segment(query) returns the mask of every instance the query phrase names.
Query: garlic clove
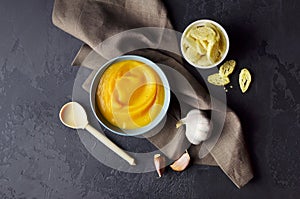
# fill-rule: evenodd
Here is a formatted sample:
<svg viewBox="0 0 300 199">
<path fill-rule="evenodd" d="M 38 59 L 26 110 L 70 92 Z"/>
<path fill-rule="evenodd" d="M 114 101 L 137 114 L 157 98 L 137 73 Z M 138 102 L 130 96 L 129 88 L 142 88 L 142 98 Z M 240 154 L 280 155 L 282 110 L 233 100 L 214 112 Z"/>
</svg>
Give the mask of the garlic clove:
<svg viewBox="0 0 300 199">
<path fill-rule="evenodd" d="M 161 177 L 164 171 L 166 164 L 165 166 L 166 162 L 165 164 L 165 158 L 160 154 L 155 154 L 154 157 L 154 164 L 159 177 Z"/>
<path fill-rule="evenodd" d="M 171 165 L 169 166 L 175 171 L 183 171 L 189 164 L 190 160 L 190 156 L 187 151 L 184 154 Z"/>
</svg>

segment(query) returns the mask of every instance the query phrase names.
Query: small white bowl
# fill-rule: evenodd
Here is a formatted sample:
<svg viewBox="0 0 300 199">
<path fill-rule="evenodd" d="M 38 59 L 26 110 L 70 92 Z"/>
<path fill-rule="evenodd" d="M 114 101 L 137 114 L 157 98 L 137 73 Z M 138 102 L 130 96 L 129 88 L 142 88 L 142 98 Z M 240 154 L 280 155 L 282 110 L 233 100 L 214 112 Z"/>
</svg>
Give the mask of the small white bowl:
<svg viewBox="0 0 300 199">
<path fill-rule="evenodd" d="M 218 65 L 224 60 L 228 53 L 229 49 L 229 38 L 227 33 L 223 27 L 218 23 L 214 21 L 207 19 L 200 19 L 202 20 L 198 20 L 192 23 L 188 26 L 185 29 L 181 37 L 181 38 L 180 46 L 182 54 L 184 58 L 188 63 L 197 68 L 205 69 L 209 69 L 214 67 Z M 211 65 L 204 66 L 198 65 L 192 62 L 187 58 L 183 49 L 183 40 L 187 33 L 192 27 L 204 24 L 206 23 L 210 23 L 217 27 L 220 30 L 224 37 L 226 41 L 226 49 L 223 55 L 219 61 Z"/>
<path fill-rule="evenodd" d="M 112 59 L 100 67 L 97 72 L 92 81 L 90 89 L 90 104 L 95 117 L 98 121 L 100 123 L 107 129 L 116 134 L 126 136 L 136 136 L 144 134 L 154 129 L 160 125 L 163 121 L 166 115 L 169 106 L 170 100 L 170 88 L 167 77 L 158 65 L 148 59 L 140 56 L 130 55 L 125 55 Z M 100 112 L 97 106 L 95 98 L 96 98 L 96 93 L 99 82 L 104 72 L 108 68 L 113 64 L 125 60 L 133 60 L 141 62 L 152 68 L 156 72 L 160 78 L 162 82 L 164 89 L 164 102 L 162 108 L 160 112 L 153 121 L 152 121 L 147 125 L 139 128 L 133 129 L 122 129 L 113 125 L 105 119 Z"/>
</svg>

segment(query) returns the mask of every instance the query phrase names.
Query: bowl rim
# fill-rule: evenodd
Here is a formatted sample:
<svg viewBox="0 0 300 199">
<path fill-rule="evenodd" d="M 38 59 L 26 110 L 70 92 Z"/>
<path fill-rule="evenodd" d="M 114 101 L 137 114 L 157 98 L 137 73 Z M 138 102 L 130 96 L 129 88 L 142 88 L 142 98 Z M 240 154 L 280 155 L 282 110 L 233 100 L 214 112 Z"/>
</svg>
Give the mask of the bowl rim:
<svg viewBox="0 0 300 199">
<path fill-rule="evenodd" d="M 89 92 L 90 101 L 90 105 L 93 113 L 99 123 L 106 129 L 116 134 L 124 136 L 135 136 L 142 135 L 148 132 L 153 129 L 160 124 L 165 117 L 167 113 L 169 107 L 171 95 L 170 90 L 169 82 L 166 75 L 160 67 L 155 63 L 149 59 L 141 56 L 135 55 L 122 55 L 109 60 L 100 67 L 99 68 L 93 77 Z M 161 79 L 164 90 L 164 101 L 163 106 L 161 110 L 154 120 L 145 126 L 140 128 L 132 129 L 122 129 L 111 124 L 106 120 L 109 125 L 105 124 L 105 122 L 100 119 L 96 112 L 96 106 L 95 98 L 96 92 L 98 85 L 100 79 L 103 74 L 109 66 L 120 61 L 124 61 L 125 60 L 132 60 L 139 61 L 145 64 L 153 69 Z"/>
<path fill-rule="evenodd" d="M 202 69 L 210 69 L 217 66 L 224 61 L 225 57 L 226 58 L 229 51 L 229 48 L 230 44 L 228 35 L 225 29 L 217 22 L 210 19 L 200 19 L 191 23 L 185 28 L 183 33 L 181 37 L 180 44 L 180 49 L 183 56 L 186 61 L 191 65 L 197 68 Z M 225 52 L 221 59 L 217 62 L 211 65 L 207 66 L 200 66 L 195 64 L 188 59 L 185 54 L 183 50 L 183 39 L 187 32 L 191 27 L 196 25 L 200 23 L 211 23 L 219 28 L 222 32 L 226 40 L 227 45 L 226 48 Z"/>
</svg>

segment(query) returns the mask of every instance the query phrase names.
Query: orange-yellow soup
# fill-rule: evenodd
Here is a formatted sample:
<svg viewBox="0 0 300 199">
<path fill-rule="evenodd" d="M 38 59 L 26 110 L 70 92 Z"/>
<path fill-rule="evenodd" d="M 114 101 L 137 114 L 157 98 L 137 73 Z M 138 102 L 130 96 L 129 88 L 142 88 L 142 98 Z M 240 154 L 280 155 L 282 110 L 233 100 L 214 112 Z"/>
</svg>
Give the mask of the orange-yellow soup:
<svg viewBox="0 0 300 199">
<path fill-rule="evenodd" d="M 161 110 L 164 100 L 164 88 L 162 85 L 161 79 L 153 69 L 147 65 L 141 62 L 133 60 L 125 60 L 113 64 L 105 71 L 98 84 L 96 95 L 96 103 L 102 115 L 112 124 L 123 129 L 133 129 L 142 127 L 154 120 Z"/>
</svg>

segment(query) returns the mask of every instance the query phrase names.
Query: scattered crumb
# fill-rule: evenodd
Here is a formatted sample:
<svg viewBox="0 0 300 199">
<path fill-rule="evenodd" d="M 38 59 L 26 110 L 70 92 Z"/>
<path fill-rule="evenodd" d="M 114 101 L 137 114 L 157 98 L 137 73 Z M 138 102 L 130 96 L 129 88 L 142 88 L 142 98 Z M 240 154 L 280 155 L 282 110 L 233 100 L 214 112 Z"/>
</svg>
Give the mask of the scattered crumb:
<svg viewBox="0 0 300 199">
<path fill-rule="evenodd" d="M 233 88 L 232 84 L 231 86 L 230 84 L 230 88 Z"/>
</svg>

